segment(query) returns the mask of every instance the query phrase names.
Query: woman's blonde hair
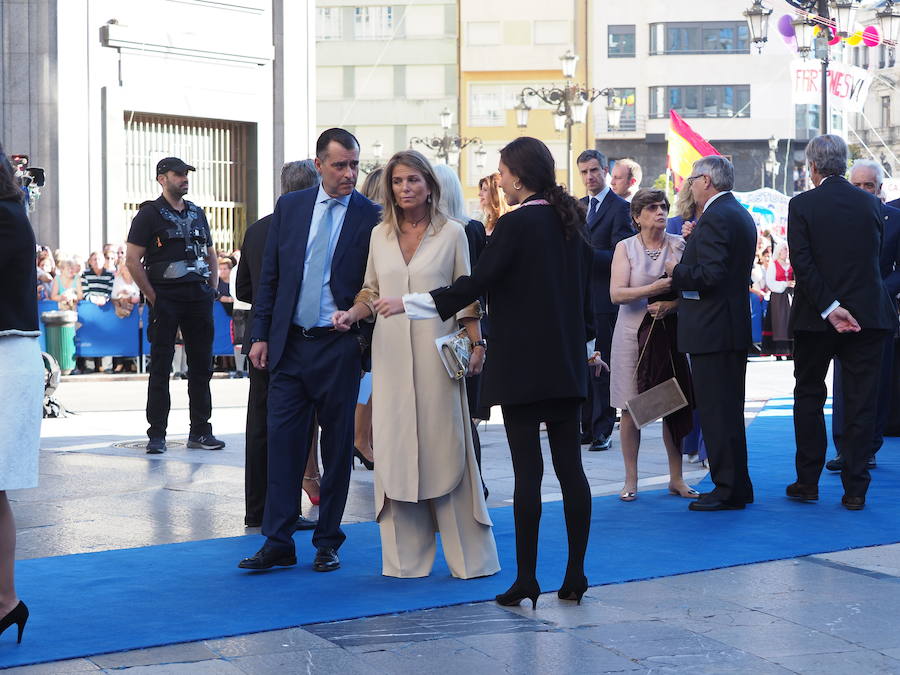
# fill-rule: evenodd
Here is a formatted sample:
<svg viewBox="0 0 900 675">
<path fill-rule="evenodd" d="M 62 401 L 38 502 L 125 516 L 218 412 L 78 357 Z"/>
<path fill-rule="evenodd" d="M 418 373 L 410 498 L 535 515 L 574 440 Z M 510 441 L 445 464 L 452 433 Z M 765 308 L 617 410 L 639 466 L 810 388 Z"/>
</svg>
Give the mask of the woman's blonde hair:
<svg viewBox="0 0 900 675">
<path fill-rule="evenodd" d="M 676 194 L 674 204 L 674 210 L 676 215 L 687 221 L 691 220 L 695 216 L 696 208 L 696 203 L 692 191 L 689 186 L 685 184 Z"/>
<path fill-rule="evenodd" d="M 402 165 L 421 174 L 431 192 L 427 204 L 429 211 L 428 217 L 436 231 L 440 230 L 449 218 L 440 208 L 440 186 L 431 165 L 425 156 L 414 150 L 403 150 L 394 154 L 385 166 L 382 176 L 382 185 L 384 205 L 382 224 L 389 232 L 393 231 L 399 235 L 399 227 L 402 216 L 402 210 L 395 202 L 392 185 L 393 173 L 397 166 Z"/>
<path fill-rule="evenodd" d="M 495 172 L 484 177 L 479 181 L 479 191 L 487 186 L 488 202 L 488 207 L 484 214 L 485 222 L 484 224 L 487 229 L 492 229 L 499 218 L 510 210 L 510 208 L 506 201 L 503 191 L 499 184 L 500 174 Z"/>
</svg>

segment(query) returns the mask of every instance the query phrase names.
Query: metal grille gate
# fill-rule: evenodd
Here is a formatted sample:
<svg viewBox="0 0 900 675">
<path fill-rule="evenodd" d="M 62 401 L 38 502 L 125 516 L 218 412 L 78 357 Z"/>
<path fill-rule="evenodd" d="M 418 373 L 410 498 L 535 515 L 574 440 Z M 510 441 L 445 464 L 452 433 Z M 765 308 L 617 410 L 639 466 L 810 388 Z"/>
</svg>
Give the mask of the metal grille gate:
<svg viewBox="0 0 900 675">
<path fill-rule="evenodd" d="M 155 165 L 161 159 L 168 156 L 179 157 L 198 170 L 190 175 L 190 191 L 187 198 L 205 210 L 217 251 L 228 254 L 242 241 L 247 226 L 248 166 L 248 144 L 250 123 L 163 115 L 125 111 L 125 193 L 124 214 L 126 232 L 142 201 L 157 199 L 161 191 L 155 179 Z"/>
</svg>

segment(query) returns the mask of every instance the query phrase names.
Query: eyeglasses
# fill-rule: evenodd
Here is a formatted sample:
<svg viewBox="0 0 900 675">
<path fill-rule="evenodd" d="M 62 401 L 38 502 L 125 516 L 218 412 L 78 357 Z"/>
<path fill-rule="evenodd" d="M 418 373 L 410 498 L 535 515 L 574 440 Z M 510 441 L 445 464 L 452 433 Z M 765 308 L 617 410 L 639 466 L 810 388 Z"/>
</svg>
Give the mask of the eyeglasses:
<svg viewBox="0 0 900 675">
<path fill-rule="evenodd" d="M 700 175 L 690 176 L 686 179 L 686 181 L 690 186 L 696 179 L 706 176 L 703 174 L 698 174 Z"/>
</svg>

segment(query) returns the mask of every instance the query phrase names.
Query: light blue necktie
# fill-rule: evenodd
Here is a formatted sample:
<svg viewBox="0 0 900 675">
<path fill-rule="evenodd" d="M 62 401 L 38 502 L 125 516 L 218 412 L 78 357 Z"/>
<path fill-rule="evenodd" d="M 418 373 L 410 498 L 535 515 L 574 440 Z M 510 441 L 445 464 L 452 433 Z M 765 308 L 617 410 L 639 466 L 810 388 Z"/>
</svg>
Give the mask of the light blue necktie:
<svg viewBox="0 0 900 675">
<path fill-rule="evenodd" d="M 309 264 L 303 280 L 299 303 L 298 319 L 301 327 L 308 329 L 314 327 L 319 320 L 324 273 L 328 259 L 329 244 L 333 225 L 333 217 L 334 207 L 339 203 L 334 199 L 328 199 L 327 208 L 320 221 L 314 238 L 311 244 L 309 255 Z"/>
</svg>

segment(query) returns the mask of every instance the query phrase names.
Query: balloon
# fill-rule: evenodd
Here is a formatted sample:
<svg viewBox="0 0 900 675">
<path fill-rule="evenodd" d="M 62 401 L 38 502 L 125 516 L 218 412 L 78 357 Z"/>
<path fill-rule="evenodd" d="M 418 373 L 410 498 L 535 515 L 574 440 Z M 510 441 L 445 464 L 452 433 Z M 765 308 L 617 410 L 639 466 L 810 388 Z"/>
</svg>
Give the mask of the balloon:
<svg viewBox="0 0 900 675">
<path fill-rule="evenodd" d="M 792 15 L 785 14 L 778 21 L 777 27 L 781 35 L 787 38 L 795 36 L 795 30 L 792 23 Z"/>
<path fill-rule="evenodd" d="M 877 27 L 873 26 L 868 26 L 863 30 L 862 39 L 865 45 L 869 47 L 877 46 L 882 41 Z"/>
<path fill-rule="evenodd" d="M 863 35 L 862 32 L 856 32 L 846 38 L 846 43 L 851 46 L 858 46 L 863 39 Z"/>
<path fill-rule="evenodd" d="M 827 27 L 830 32 L 831 39 L 827 42 L 829 46 L 833 46 L 837 44 L 841 41 L 841 38 L 837 35 L 835 27 Z"/>
</svg>

